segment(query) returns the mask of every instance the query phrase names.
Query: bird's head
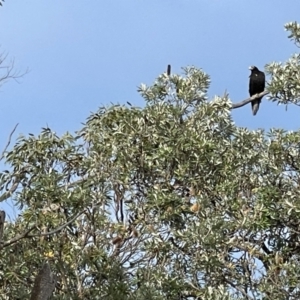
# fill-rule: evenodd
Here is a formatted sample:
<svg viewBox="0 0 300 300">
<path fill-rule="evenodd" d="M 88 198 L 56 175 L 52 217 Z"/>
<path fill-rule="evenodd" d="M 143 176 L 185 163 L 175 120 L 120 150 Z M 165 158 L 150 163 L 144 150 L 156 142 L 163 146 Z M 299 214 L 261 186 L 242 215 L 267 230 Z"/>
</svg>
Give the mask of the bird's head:
<svg viewBox="0 0 300 300">
<path fill-rule="evenodd" d="M 255 66 L 251 66 L 250 65 L 249 70 L 254 71 L 258 71 L 258 68 Z"/>
</svg>

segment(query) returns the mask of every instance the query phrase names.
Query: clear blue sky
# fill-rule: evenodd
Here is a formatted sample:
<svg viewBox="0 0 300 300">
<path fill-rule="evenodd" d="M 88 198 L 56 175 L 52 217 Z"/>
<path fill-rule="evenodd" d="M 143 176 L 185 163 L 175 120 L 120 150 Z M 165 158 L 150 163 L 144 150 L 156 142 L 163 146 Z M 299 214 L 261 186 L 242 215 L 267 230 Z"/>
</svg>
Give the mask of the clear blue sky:
<svg viewBox="0 0 300 300">
<path fill-rule="evenodd" d="M 79 129 L 91 111 L 95 112 L 102 104 L 130 102 L 134 105 L 143 106 L 143 100 L 136 91 L 138 85 L 142 83 L 151 84 L 158 75 L 166 70 L 167 64 L 172 64 L 172 72 L 181 72 L 181 67 L 192 65 L 202 68 L 211 76 L 212 83 L 208 96 L 222 95 L 226 89 L 234 103 L 248 98 L 249 65 L 255 65 L 262 69 L 265 64 L 274 61 L 285 61 L 293 53 L 299 50 L 288 39 L 283 27 L 284 23 L 296 20 L 300 21 L 300 0 L 285 1 L 279 0 L 210 0 L 147 0 L 139 1 L 127 0 L 105 1 L 93 0 L 85 1 L 67 0 L 44 1 L 5 0 L 4 7 L 0 7 L 0 50 L 7 52 L 10 58 L 14 58 L 17 70 L 24 71 L 28 66 L 30 73 L 20 80 L 20 84 L 11 81 L 0 88 L 1 105 L 0 116 L 1 123 L 0 150 L 4 147 L 9 133 L 16 123 L 20 123 L 15 135 L 31 133 L 38 134 L 42 126 L 48 125 L 59 134 Z M 250 105 L 233 111 L 233 118 L 237 125 L 254 129 L 259 128 L 282 127 L 289 130 L 299 129 L 300 108 L 291 105 L 287 112 L 284 107 L 264 100 L 256 117 L 252 117 Z"/>
</svg>

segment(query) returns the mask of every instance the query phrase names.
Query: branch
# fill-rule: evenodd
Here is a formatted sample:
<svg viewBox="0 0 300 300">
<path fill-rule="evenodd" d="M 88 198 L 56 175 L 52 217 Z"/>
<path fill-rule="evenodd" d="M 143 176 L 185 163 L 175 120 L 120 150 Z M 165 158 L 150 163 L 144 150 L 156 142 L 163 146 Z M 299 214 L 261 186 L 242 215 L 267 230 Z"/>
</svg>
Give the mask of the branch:
<svg viewBox="0 0 300 300">
<path fill-rule="evenodd" d="M 254 95 L 249 98 L 246 99 L 238 103 L 232 104 L 232 105 L 231 109 L 235 109 L 246 105 L 247 104 L 251 102 L 268 94 L 270 93 L 268 91 L 264 91 L 259 94 Z"/>
<path fill-rule="evenodd" d="M 233 283 L 224 276 L 224 278 L 223 278 L 226 283 L 228 284 L 233 288 L 240 292 L 245 298 L 246 299 L 253 300 L 253 298 L 245 292 L 242 288 L 237 285 Z"/>
<path fill-rule="evenodd" d="M 11 132 L 9 136 L 9 138 L 7 143 L 3 151 L 2 152 L 0 159 L 0 161 L 2 160 L 4 156 L 6 151 L 9 146 L 10 145 L 12 136 L 16 129 L 19 124 L 17 123 Z"/>
<path fill-rule="evenodd" d="M 74 217 L 64 224 L 53 230 L 54 231 L 45 232 L 37 234 L 33 234 L 29 235 L 29 233 L 35 229 L 36 229 L 36 226 L 34 226 L 30 228 L 22 234 L 19 235 L 14 238 L 9 240 L 1 245 L 0 243 L 0 249 L 11 245 L 12 244 L 16 243 L 18 241 L 23 238 L 28 238 L 45 236 L 54 234 L 60 231 L 73 222 L 81 215 L 87 210 L 85 209 L 83 210 L 74 216 Z"/>
<path fill-rule="evenodd" d="M 67 222 L 66 223 L 51 231 L 41 233 L 37 234 L 30 235 L 26 236 L 29 238 L 33 237 L 37 237 L 51 235 L 57 233 L 63 229 L 76 220 L 79 216 L 83 214 L 87 209 L 84 209 Z"/>
<path fill-rule="evenodd" d="M 17 242 L 18 241 L 23 238 L 28 237 L 28 234 L 37 227 L 35 226 L 34 226 L 30 228 L 22 234 L 21 234 L 17 236 L 12 239 L 8 240 L 7 242 L 3 243 L 2 248 L 6 247 Z"/>
</svg>

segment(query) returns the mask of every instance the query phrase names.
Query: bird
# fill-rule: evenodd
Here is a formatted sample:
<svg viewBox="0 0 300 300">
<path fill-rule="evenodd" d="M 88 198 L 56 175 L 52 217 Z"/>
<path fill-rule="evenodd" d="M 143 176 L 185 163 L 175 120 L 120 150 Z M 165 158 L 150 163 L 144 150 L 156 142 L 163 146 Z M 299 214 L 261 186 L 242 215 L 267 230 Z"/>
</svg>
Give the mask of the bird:
<svg viewBox="0 0 300 300">
<path fill-rule="evenodd" d="M 251 72 L 249 83 L 249 92 L 250 96 L 252 96 L 260 93 L 264 91 L 265 85 L 265 76 L 264 72 L 260 71 L 256 66 L 251 66 L 248 68 L 252 71 Z M 259 109 L 259 106 L 261 102 L 262 97 L 261 97 L 251 102 L 253 115 L 255 116 Z"/>
</svg>

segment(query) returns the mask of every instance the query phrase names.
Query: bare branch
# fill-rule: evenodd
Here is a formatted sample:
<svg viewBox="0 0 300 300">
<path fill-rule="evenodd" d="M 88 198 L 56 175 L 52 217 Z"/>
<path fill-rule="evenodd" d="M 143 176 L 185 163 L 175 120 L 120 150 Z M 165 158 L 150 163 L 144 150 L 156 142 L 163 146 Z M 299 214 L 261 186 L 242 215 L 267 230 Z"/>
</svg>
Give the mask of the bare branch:
<svg viewBox="0 0 300 300">
<path fill-rule="evenodd" d="M 46 261 L 38 274 L 35 280 L 34 286 L 32 292 L 30 300 L 45 300 L 49 299 L 55 288 L 56 280 L 55 276 L 51 271 L 49 264 Z"/>
<path fill-rule="evenodd" d="M 0 159 L 0 162 L 4 157 L 5 153 L 11 142 L 12 135 L 13 135 L 16 129 L 19 124 L 17 123 L 11 132 L 9 136 L 9 138 L 7 143 L 3 151 L 2 152 Z"/>
<path fill-rule="evenodd" d="M 242 101 L 238 103 L 233 104 L 231 108 L 232 109 L 234 109 L 244 106 L 249 103 L 255 100 L 268 94 L 270 93 L 267 91 L 263 91 L 265 92 L 262 92 L 253 96 Z"/>
<path fill-rule="evenodd" d="M 22 77 L 29 72 L 28 69 L 23 73 L 18 72 L 14 70 L 15 68 L 14 64 L 14 60 L 10 60 L 12 61 L 6 66 L 2 66 L 5 61 L 7 58 L 7 54 L 1 53 L 0 56 L 0 66 L 1 64 L 0 71 L 1 69 L 5 70 L 3 75 L 0 75 L 0 86 L 10 79 L 14 79 L 17 83 L 18 81 L 18 79 Z"/>
</svg>

